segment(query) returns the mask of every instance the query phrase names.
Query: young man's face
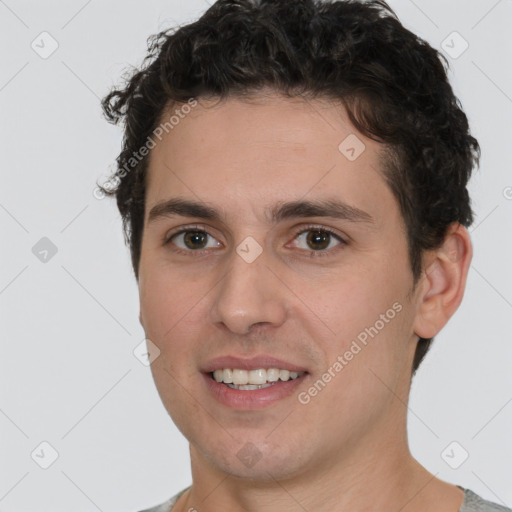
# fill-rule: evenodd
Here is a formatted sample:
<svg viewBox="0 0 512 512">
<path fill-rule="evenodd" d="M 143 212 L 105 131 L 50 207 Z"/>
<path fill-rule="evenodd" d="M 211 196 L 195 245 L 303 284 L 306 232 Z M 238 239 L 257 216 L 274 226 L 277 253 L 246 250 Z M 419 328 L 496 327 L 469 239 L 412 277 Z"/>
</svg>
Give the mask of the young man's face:
<svg viewBox="0 0 512 512">
<path fill-rule="evenodd" d="M 415 346 L 414 323 L 418 313 L 418 294 L 410 294 L 413 284 L 404 225 L 397 203 L 382 176 L 381 146 L 356 132 L 342 109 L 324 101 L 293 100 L 277 97 L 252 103 L 231 99 L 218 105 L 201 101 L 152 151 L 146 192 L 146 214 L 139 275 L 141 318 L 147 337 L 162 351 L 151 367 L 160 396 L 173 420 L 191 444 L 192 459 L 214 471 L 260 479 L 281 478 L 321 472 L 337 463 L 349 464 L 352 457 L 400 446 L 405 440 L 405 407 Z M 256 390 L 235 390 L 210 378 L 210 369 L 296 368 L 307 372 L 299 379 Z M 182 208 L 149 220 L 149 213 L 156 205 L 175 198 L 209 208 L 208 213 Z M 321 210 L 342 203 L 358 210 L 332 212 Z M 316 211 L 299 205 L 305 202 L 318 206 Z M 240 358 L 240 362 L 214 360 L 225 357 Z M 262 356 L 263 361 L 250 362 L 251 358 Z M 276 357 L 281 363 L 263 359 Z"/>
</svg>

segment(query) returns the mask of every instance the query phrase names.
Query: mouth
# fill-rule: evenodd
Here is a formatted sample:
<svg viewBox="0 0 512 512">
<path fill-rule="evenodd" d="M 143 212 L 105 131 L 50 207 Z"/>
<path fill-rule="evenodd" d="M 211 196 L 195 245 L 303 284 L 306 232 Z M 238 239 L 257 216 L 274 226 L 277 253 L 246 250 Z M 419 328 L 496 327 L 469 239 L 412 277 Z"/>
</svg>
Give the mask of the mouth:
<svg viewBox="0 0 512 512">
<path fill-rule="evenodd" d="M 210 378 L 219 384 L 223 384 L 231 389 L 246 391 L 253 391 L 268 388 L 284 382 L 293 381 L 301 378 L 308 372 L 302 371 L 290 371 L 286 369 L 272 368 L 261 368 L 250 370 L 234 368 L 217 369 L 209 373 Z"/>
<path fill-rule="evenodd" d="M 212 371 L 204 372 L 203 375 L 207 392 L 213 397 L 215 402 L 232 410 L 246 411 L 263 409 L 279 402 L 280 403 L 298 393 L 298 388 L 303 386 L 309 375 L 308 371 L 292 371 L 280 368 L 271 367 L 250 369 L 236 368 L 218 368 Z"/>
<path fill-rule="evenodd" d="M 310 375 L 306 367 L 283 359 L 279 359 L 269 354 L 261 354 L 250 357 L 243 357 L 225 354 L 207 362 L 200 368 L 206 388 L 206 392 L 214 399 L 213 403 L 220 404 L 233 410 L 256 410 L 268 407 L 278 402 L 282 403 L 286 399 L 297 393 L 298 388 L 304 386 Z"/>
</svg>

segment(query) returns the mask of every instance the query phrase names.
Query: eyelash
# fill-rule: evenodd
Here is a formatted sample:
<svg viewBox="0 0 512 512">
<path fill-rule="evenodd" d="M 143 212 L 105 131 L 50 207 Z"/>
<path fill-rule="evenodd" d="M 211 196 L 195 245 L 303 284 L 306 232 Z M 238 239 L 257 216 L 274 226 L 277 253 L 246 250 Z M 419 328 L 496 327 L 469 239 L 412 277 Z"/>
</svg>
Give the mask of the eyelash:
<svg viewBox="0 0 512 512">
<path fill-rule="evenodd" d="M 312 250 L 301 249 L 299 250 L 309 252 L 312 258 L 329 256 L 332 255 L 333 251 L 337 252 L 348 244 L 338 233 L 331 229 L 320 225 L 306 225 L 295 231 L 293 237 L 293 241 L 300 235 L 309 231 L 313 231 L 315 230 L 327 233 L 335 238 L 340 243 L 334 248 L 327 250 L 320 250 L 316 251 Z M 164 246 L 170 245 L 174 237 L 192 231 L 198 231 L 214 238 L 207 230 L 205 226 L 198 225 L 183 226 L 180 230 L 167 235 L 164 241 Z M 176 247 L 172 249 L 172 251 L 179 254 L 183 254 L 189 256 L 203 256 L 205 251 L 209 251 L 211 249 L 184 250 Z"/>
</svg>

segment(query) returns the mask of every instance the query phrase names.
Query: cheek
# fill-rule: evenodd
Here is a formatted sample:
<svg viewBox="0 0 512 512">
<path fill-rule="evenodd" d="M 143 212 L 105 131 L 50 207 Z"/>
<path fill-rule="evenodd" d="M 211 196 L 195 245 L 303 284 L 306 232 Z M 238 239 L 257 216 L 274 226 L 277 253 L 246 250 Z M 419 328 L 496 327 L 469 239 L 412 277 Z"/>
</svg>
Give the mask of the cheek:
<svg viewBox="0 0 512 512">
<path fill-rule="evenodd" d="M 197 369 L 193 364 L 197 343 L 204 335 L 203 324 L 206 317 L 207 289 L 203 277 L 185 278 L 177 271 L 170 272 L 168 268 L 155 266 L 147 273 L 142 272 L 139 283 L 140 307 L 146 336 L 160 349 L 160 355 L 151 365 L 157 387 L 170 396 L 166 403 L 173 397 L 180 395 L 179 384 L 189 378 L 197 378 Z"/>
<path fill-rule="evenodd" d="M 389 273 L 384 272 L 385 266 L 376 267 L 359 272 L 352 272 L 334 277 L 329 285 L 324 287 L 322 292 L 309 286 L 308 303 L 302 309 L 301 316 L 313 318 L 311 309 L 328 329 L 324 329 L 317 346 L 326 356 L 325 363 L 328 368 L 336 363 L 338 356 L 342 357 L 342 371 L 337 364 L 338 374 L 343 373 L 348 381 L 356 383 L 358 379 L 375 379 L 370 370 L 392 380 L 402 368 L 404 358 L 408 356 L 408 345 L 411 327 L 411 313 L 405 300 L 406 285 L 403 277 L 395 276 L 390 278 Z"/>
<path fill-rule="evenodd" d="M 150 334 L 166 343 L 168 339 L 172 338 L 174 332 L 183 329 L 183 325 L 188 324 L 189 318 L 194 316 L 201 305 L 199 301 L 202 287 L 198 284 L 197 279 L 185 279 L 176 271 L 170 272 L 168 266 L 154 263 L 149 272 L 142 271 L 139 282 L 139 291 L 141 315 L 147 335 Z"/>
<path fill-rule="evenodd" d="M 141 310 L 143 318 L 145 334 L 160 350 L 160 354 L 152 363 L 150 367 L 155 384 L 163 404 L 180 430 L 186 423 L 186 417 L 199 412 L 195 410 L 196 405 L 184 391 L 184 384 L 200 377 L 194 364 L 194 350 L 198 346 L 192 341 L 199 338 L 199 324 L 197 315 L 201 315 L 201 304 L 193 287 L 184 286 L 178 275 L 162 272 L 154 272 L 140 281 Z"/>
<path fill-rule="evenodd" d="M 366 328 L 374 324 L 392 305 L 396 299 L 397 294 L 378 280 L 381 273 L 377 272 L 371 273 L 366 270 L 356 271 L 349 269 L 332 275 L 322 283 L 309 283 L 302 287 L 305 307 L 303 314 L 311 316 L 313 312 L 330 329 L 333 339 L 348 341 L 355 337 Z"/>
<path fill-rule="evenodd" d="M 405 341 L 404 330 L 408 314 L 404 308 L 392 307 L 377 308 L 369 314 L 362 308 L 353 308 L 347 302 L 347 308 L 339 322 L 337 335 L 324 340 L 322 348 L 326 356 L 326 365 L 321 374 L 317 374 L 311 385 L 301 397 L 301 403 L 310 402 L 304 407 L 311 415 L 321 417 L 325 425 L 326 432 L 332 432 L 337 440 L 341 435 L 348 441 L 361 435 L 369 425 L 375 425 L 378 421 L 390 408 L 394 398 L 393 389 L 401 396 L 401 378 L 404 368 L 410 357 Z M 378 317 L 381 311 L 388 323 Z M 340 418 L 343 418 L 343 428 L 340 432 Z"/>
</svg>

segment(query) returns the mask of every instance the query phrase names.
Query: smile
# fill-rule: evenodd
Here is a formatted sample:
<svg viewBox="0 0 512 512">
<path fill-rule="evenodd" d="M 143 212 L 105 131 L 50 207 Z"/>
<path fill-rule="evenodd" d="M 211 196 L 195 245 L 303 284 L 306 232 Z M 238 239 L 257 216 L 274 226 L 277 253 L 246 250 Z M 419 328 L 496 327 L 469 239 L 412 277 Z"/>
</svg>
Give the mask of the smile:
<svg viewBox="0 0 512 512">
<path fill-rule="evenodd" d="M 218 369 L 210 373 L 211 377 L 218 383 L 222 383 L 233 389 L 248 391 L 266 388 L 274 385 L 279 382 L 286 382 L 290 380 L 294 380 L 305 374 L 305 372 L 295 372 L 284 369 L 274 368 L 270 368 L 266 369 L 262 368 L 252 370 L 224 368 L 225 369 Z"/>
</svg>

